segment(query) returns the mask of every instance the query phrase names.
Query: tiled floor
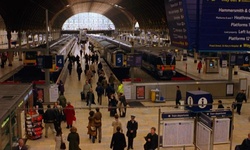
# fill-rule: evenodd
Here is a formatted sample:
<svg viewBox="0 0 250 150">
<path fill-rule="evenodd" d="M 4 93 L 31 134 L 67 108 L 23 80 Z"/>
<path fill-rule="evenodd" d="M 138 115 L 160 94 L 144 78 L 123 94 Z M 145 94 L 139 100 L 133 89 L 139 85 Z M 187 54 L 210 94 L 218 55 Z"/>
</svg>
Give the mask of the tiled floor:
<svg viewBox="0 0 250 150">
<path fill-rule="evenodd" d="M 102 131 L 103 137 L 101 143 L 92 143 L 88 138 L 87 132 L 88 114 L 89 111 L 86 107 L 86 103 L 80 100 L 80 93 L 83 87 L 84 79 L 79 82 L 77 79 L 77 75 L 75 70 L 73 70 L 72 75 L 67 78 L 65 85 L 65 95 L 68 101 L 69 101 L 75 106 L 76 110 L 76 116 L 77 120 L 74 122 L 74 126 L 76 126 L 80 135 L 80 146 L 82 150 L 106 150 L 110 149 L 109 147 L 112 134 L 112 128 L 111 124 L 114 119 L 110 117 L 107 108 L 102 108 L 101 111 L 103 115 L 103 122 Z M 144 100 L 143 104 L 148 107 L 140 108 L 128 108 L 126 118 L 120 118 L 123 125 L 123 128 L 126 132 L 126 122 L 130 119 L 130 115 L 132 114 L 136 115 L 136 119 L 139 124 L 138 134 L 135 140 L 134 145 L 134 150 L 143 150 L 144 137 L 149 131 L 152 126 L 158 128 L 158 109 L 161 107 L 166 111 L 176 110 L 173 108 L 174 102 L 170 101 L 162 104 L 156 103 L 152 103 Z M 235 120 L 234 122 L 235 126 L 233 136 L 233 146 L 240 143 L 247 135 L 250 131 L 250 124 L 248 120 L 249 114 L 249 110 L 250 104 L 248 103 L 243 105 L 242 115 L 235 114 Z M 48 138 L 42 138 L 38 140 L 28 140 L 26 144 L 30 146 L 30 150 L 53 150 L 55 145 L 54 136 L 51 131 Z M 218 145 L 214 146 L 214 150 L 229 150 L 229 143 L 224 145 Z M 69 132 L 66 128 L 66 123 L 62 123 L 63 133 L 66 138 Z M 230 105 L 233 100 L 223 100 L 226 107 Z M 179 150 L 183 148 L 160 148 L 162 149 L 175 150 Z M 104 99 L 103 106 L 107 107 L 107 100 L 103 97 Z M 194 147 L 189 147 L 185 149 L 191 150 L 195 149 Z M 94 78 L 94 82 L 98 79 L 97 75 L 92 78 Z M 94 88 L 95 90 L 95 84 L 94 84 Z M 68 142 L 67 145 L 68 148 Z"/>
</svg>

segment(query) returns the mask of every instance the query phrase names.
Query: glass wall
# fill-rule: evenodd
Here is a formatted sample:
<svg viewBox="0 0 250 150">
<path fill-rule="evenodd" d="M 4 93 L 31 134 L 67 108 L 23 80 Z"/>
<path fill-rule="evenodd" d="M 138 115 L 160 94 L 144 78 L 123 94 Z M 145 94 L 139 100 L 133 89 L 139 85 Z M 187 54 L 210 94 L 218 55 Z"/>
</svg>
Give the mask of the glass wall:
<svg viewBox="0 0 250 150">
<path fill-rule="evenodd" d="M 67 19 L 63 25 L 62 30 L 77 30 L 81 29 L 96 30 L 114 30 L 115 28 L 115 27 L 112 21 L 106 17 L 100 14 L 94 13 L 80 13 L 70 17 L 68 20 Z"/>
</svg>

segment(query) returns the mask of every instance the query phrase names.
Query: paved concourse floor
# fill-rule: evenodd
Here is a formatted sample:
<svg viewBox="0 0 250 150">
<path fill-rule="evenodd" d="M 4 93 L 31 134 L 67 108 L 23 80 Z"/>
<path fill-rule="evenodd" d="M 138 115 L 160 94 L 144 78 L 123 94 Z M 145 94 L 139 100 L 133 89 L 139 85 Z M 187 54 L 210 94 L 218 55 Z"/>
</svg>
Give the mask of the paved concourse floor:
<svg viewBox="0 0 250 150">
<path fill-rule="evenodd" d="M 74 122 L 74 126 L 76 126 L 80 135 L 80 146 L 82 150 L 109 150 L 110 142 L 112 135 L 112 128 L 111 124 L 114 119 L 113 117 L 110 117 L 107 108 L 100 108 L 103 115 L 102 124 L 102 143 L 91 143 L 88 137 L 87 133 L 88 115 L 89 111 L 86 106 L 86 102 L 80 100 L 80 93 L 82 90 L 85 79 L 85 75 L 82 75 L 82 80 L 78 81 L 77 77 L 76 68 L 73 69 L 72 75 L 67 77 L 65 84 L 65 95 L 68 101 L 72 103 L 76 110 L 76 122 Z M 134 141 L 134 150 L 143 150 L 143 145 L 145 142 L 144 137 L 150 130 L 151 126 L 158 128 L 158 111 L 160 106 L 166 111 L 175 111 L 174 105 L 174 101 L 169 101 L 165 103 L 153 103 L 149 101 L 143 101 L 142 104 L 146 107 L 134 108 L 127 108 L 127 114 L 125 118 L 119 118 L 122 123 L 124 132 L 126 132 L 126 124 L 129 119 L 131 114 L 135 115 L 139 125 L 138 134 Z M 243 105 L 242 115 L 235 114 L 235 129 L 233 135 L 233 145 L 240 144 L 250 131 L 250 124 L 248 120 L 249 114 L 249 110 L 250 104 L 247 103 Z M 55 141 L 54 139 L 55 135 L 50 131 L 47 139 L 43 136 L 40 140 L 28 140 L 27 144 L 30 148 L 30 150 L 55 150 Z M 218 145 L 214 146 L 214 150 L 229 150 L 229 144 L 222 145 Z M 66 129 L 66 123 L 63 122 L 61 126 L 62 127 L 64 136 L 67 137 L 70 129 Z M 229 107 L 233 100 L 223 100 L 225 107 Z M 95 89 L 95 84 L 98 78 L 96 74 L 93 78 L 93 89 Z M 107 98 L 103 96 L 103 105 L 101 106 L 107 107 Z M 166 150 L 180 150 L 183 148 L 160 148 Z M 195 147 L 187 147 L 186 150 L 193 150 Z M 75 54 L 77 54 L 80 52 L 76 49 Z M 82 66 L 84 66 L 84 62 L 82 59 Z M 97 107 L 99 105 L 93 105 L 93 107 Z M 67 146 L 68 148 L 68 142 L 66 142 Z M 105 67 L 104 70 L 108 70 Z"/>
</svg>

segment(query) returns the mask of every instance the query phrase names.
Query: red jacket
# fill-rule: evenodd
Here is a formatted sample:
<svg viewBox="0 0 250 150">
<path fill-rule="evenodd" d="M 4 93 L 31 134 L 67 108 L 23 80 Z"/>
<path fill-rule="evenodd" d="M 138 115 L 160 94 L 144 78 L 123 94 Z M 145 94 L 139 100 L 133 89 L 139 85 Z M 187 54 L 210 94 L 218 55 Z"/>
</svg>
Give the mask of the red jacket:
<svg viewBox="0 0 250 150">
<path fill-rule="evenodd" d="M 64 109 L 64 113 L 66 117 L 66 121 L 70 123 L 72 123 L 75 119 L 75 111 L 73 106 L 71 105 L 67 105 Z"/>
</svg>

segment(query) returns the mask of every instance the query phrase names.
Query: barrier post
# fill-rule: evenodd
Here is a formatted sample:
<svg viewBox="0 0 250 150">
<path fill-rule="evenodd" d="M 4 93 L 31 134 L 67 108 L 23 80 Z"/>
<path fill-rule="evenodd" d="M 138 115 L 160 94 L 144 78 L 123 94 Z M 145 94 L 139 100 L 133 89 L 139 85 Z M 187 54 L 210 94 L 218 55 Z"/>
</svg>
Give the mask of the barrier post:
<svg viewBox="0 0 250 150">
<path fill-rule="evenodd" d="M 157 150 L 160 150 L 160 129 L 161 115 L 161 108 L 159 108 L 158 111 L 158 145 Z"/>
<path fill-rule="evenodd" d="M 210 150 L 213 150 L 214 140 L 215 124 L 215 117 L 213 117 L 212 120 L 213 124 L 211 134 L 211 143 Z"/>
<path fill-rule="evenodd" d="M 234 113 L 234 108 L 230 108 L 232 109 L 231 112 L 232 110 L 231 123 L 230 132 L 231 130 L 230 134 L 231 132 L 230 137 L 230 150 L 232 150 L 233 146 L 232 148 L 233 141 L 233 137 L 234 123 L 234 115 L 233 111 Z"/>
</svg>

